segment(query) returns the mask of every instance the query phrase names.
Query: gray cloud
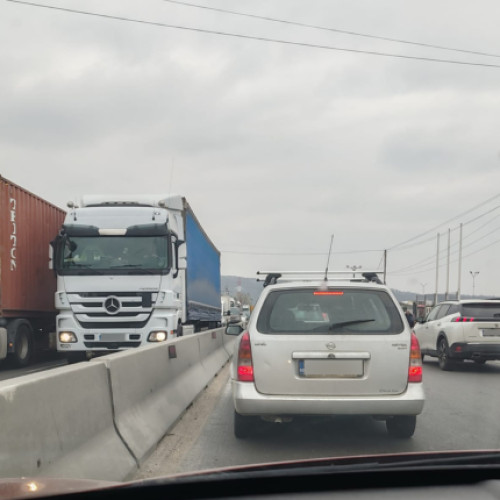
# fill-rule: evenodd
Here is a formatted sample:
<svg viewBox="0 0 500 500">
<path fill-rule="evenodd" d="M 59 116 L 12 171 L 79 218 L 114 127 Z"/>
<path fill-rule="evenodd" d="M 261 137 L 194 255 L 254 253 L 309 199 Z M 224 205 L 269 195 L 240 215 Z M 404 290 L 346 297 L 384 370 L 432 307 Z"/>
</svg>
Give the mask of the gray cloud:
<svg viewBox="0 0 500 500">
<path fill-rule="evenodd" d="M 325 255 L 257 255 L 272 252 L 304 254 L 327 251 L 330 234 L 335 233 L 335 267 L 361 263 L 365 268 L 379 266 L 382 250 L 420 233 L 496 194 L 499 184 L 500 70 L 400 60 L 287 46 L 159 28 L 5 4 L 0 22 L 0 148 L 1 174 L 60 205 L 87 192 L 179 192 L 187 197 L 217 246 L 223 250 L 223 273 L 250 276 L 260 268 L 324 268 Z M 404 3 L 336 0 L 318 1 L 313 5 L 291 1 L 220 2 L 216 6 L 357 31 L 480 50 L 499 46 L 494 0 Z M 145 5 L 129 2 L 75 2 L 72 7 L 169 23 L 345 47 L 468 60 L 475 57 L 281 25 L 174 6 L 164 2 Z M 464 266 L 484 266 L 477 288 L 496 294 L 500 274 L 494 246 L 467 258 Z M 395 271 L 434 253 L 435 240 L 406 250 L 389 252 L 389 269 Z M 422 268 L 409 275 L 389 275 L 393 286 L 413 288 L 421 280 L 432 283 L 434 274 Z M 378 250 L 374 252 L 343 254 L 348 250 Z M 494 231 L 481 245 L 496 241 Z"/>
</svg>

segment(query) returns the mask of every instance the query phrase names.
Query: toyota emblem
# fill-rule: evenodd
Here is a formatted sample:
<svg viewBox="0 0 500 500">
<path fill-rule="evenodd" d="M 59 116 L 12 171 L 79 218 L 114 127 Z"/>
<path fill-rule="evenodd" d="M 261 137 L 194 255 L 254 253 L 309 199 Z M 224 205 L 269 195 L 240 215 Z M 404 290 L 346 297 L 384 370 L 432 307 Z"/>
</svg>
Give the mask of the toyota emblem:
<svg viewBox="0 0 500 500">
<path fill-rule="evenodd" d="M 327 349 L 331 350 L 335 349 L 336 345 L 332 342 L 330 342 L 326 344 Z"/>
<path fill-rule="evenodd" d="M 111 296 L 106 299 L 104 303 L 104 306 L 108 313 L 112 315 L 117 314 L 119 311 L 121 306 L 119 301 L 117 297 L 113 296 Z"/>
</svg>

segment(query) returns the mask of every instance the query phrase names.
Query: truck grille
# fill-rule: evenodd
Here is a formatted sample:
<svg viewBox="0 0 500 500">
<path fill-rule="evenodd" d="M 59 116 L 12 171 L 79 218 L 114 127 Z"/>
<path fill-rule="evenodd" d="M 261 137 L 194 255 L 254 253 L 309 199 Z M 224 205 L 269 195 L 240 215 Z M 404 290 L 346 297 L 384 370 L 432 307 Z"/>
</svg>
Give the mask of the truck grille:
<svg viewBox="0 0 500 500">
<path fill-rule="evenodd" d="M 68 299 L 76 319 L 82 327 L 92 329 L 96 328 L 100 329 L 113 328 L 141 328 L 146 325 L 152 312 L 152 305 L 154 300 L 156 300 L 156 293 L 146 292 L 84 292 L 80 293 L 72 293 L 68 294 Z"/>
</svg>

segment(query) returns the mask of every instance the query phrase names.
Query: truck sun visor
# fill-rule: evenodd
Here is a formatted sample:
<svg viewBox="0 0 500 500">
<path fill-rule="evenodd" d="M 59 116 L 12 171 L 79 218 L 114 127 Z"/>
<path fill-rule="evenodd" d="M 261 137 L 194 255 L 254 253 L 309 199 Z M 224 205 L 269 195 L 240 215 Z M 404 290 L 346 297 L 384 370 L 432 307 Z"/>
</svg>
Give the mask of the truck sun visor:
<svg viewBox="0 0 500 500">
<path fill-rule="evenodd" d="M 78 225 L 64 224 L 62 227 L 62 233 L 71 236 L 99 236 L 99 231 L 98 227 L 90 225 Z"/>
<path fill-rule="evenodd" d="M 164 236 L 168 234 L 168 229 L 166 224 L 144 224 L 142 225 L 137 225 L 128 227 L 126 233 L 127 236 Z"/>
</svg>

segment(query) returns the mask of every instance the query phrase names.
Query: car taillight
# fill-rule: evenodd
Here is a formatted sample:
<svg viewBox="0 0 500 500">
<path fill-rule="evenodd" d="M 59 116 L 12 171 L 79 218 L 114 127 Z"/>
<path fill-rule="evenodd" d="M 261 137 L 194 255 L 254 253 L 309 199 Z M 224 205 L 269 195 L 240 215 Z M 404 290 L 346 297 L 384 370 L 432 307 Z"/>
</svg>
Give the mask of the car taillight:
<svg viewBox="0 0 500 500">
<path fill-rule="evenodd" d="M 241 337 L 238 351 L 237 372 L 237 376 L 239 381 L 246 381 L 250 382 L 254 381 L 254 375 L 253 370 L 251 349 L 250 338 L 248 331 L 243 333 L 242 337 Z"/>
<path fill-rule="evenodd" d="M 418 382 L 422 382 L 422 364 L 421 353 L 418 340 L 415 334 L 412 332 L 411 336 L 410 353 L 410 357 L 408 375 L 408 382 L 411 383 Z"/>
<path fill-rule="evenodd" d="M 453 319 L 452 322 L 471 322 L 475 321 L 475 318 L 473 317 L 457 317 Z"/>
</svg>

